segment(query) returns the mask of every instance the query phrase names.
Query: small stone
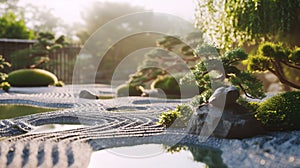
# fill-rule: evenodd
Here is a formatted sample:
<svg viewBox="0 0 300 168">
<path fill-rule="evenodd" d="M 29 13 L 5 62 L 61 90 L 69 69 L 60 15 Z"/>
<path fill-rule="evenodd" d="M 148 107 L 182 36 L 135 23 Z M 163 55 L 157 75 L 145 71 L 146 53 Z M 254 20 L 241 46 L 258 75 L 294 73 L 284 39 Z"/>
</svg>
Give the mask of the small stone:
<svg viewBox="0 0 300 168">
<path fill-rule="evenodd" d="M 94 94 L 86 90 L 82 90 L 79 95 L 79 98 L 90 99 L 98 99 L 98 97 Z"/>
</svg>

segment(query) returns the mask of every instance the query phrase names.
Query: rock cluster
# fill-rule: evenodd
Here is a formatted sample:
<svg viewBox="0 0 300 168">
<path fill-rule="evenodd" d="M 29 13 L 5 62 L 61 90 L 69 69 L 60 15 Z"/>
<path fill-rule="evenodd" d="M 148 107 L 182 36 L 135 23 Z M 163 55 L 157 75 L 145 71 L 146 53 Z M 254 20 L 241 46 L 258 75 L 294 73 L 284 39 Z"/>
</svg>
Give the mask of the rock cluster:
<svg viewBox="0 0 300 168">
<path fill-rule="evenodd" d="M 242 138 L 251 137 L 264 132 L 262 124 L 256 120 L 253 114 L 249 112 L 246 108 L 240 105 L 236 102 L 240 95 L 238 89 L 232 86 L 230 87 L 221 87 L 215 90 L 212 96 L 210 97 L 209 102 L 203 105 L 200 105 L 191 118 L 188 127 L 189 133 L 205 136 L 209 136 L 212 135 L 217 137 L 230 138 Z"/>
</svg>

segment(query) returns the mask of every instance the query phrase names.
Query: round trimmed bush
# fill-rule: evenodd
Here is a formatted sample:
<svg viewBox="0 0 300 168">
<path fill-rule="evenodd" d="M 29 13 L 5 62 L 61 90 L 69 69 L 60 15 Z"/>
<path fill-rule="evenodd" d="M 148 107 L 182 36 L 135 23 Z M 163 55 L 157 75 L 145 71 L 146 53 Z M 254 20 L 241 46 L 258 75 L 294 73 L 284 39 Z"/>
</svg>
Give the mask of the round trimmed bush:
<svg viewBox="0 0 300 168">
<path fill-rule="evenodd" d="M 179 79 L 181 79 L 182 78 L 184 74 L 176 74 L 178 75 L 174 77 L 174 76 L 167 75 L 158 77 L 157 79 L 153 81 L 151 85 L 151 89 L 155 89 L 158 88 L 164 91 L 168 98 L 189 98 L 193 97 L 198 94 L 199 94 L 199 89 L 196 83 L 187 83 L 179 84 Z"/>
<path fill-rule="evenodd" d="M 44 86 L 53 85 L 58 82 L 58 80 L 56 76 L 52 73 L 48 71 L 41 69 L 19 69 L 21 70 L 17 70 L 10 73 L 8 75 L 7 81 L 9 82 L 11 86 L 20 87 L 37 87 Z"/>
<path fill-rule="evenodd" d="M 142 92 L 137 86 L 130 84 L 122 84 L 124 85 L 120 85 L 117 89 L 117 96 L 121 97 L 130 96 L 141 96 Z"/>
<path fill-rule="evenodd" d="M 176 79 L 172 76 L 167 75 L 165 76 L 158 77 L 156 80 L 155 79 L 151 85 L 151 89 L 153 89 L 157 88 L 161 89 L 166 93 L 164 94 L 173 95 L 180 95 L 180 88 L 178 83 Z"/>
<path fill-rule="evenodd" d="M 274 131 L 293 130 L 299 130 L 300 128 L 300 91 L 291 91 L 293 92 L 288 92 L 276 95 L 277 96 L 272 97 L 261 103 L 257 110 L 256 118 L 262 122 L 268 130 Z"/>
</svg>

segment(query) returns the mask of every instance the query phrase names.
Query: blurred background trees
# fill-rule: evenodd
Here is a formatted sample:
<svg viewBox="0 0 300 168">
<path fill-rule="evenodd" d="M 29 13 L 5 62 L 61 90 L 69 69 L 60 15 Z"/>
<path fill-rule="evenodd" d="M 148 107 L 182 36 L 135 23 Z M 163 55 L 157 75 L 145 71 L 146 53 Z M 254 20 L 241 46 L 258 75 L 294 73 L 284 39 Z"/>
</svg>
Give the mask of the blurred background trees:
<svg viewBox="0 0 300 168">
<path fill-rule="evenodd" d="M 250 45 L 257 44 L 264 41 L 278 41 L 290 43 L 292 45 L 300 45 L 300 34 L 298 30 L 300 29 L 300 0 L 288 0 L 284 1 L 280 0 L 259 0 L 255 1 L 233 0 L 197 0 L 196 19 L 196 23 L 197 27 L 207 33 L 208 37 L 222 47 L 233 47 L 239 45 Z"/>
<path fill-rule="evenodd" d="M 245 70 L 247 65 L 249 70 L 254 73 L 267 84 L 267 78 L 269 78 L 273 81 L 276 81 L 276 77 L 283 84 L 285 89 L 289 90 L 289 87 L 295 88 L 299 88 L 299 79 L 294 74 L 299 74 L 299 67 L 298 67 L 300 59 L 296 59 L 296 55 L 286 51 L 298 49 L 296 49 L 300 44 L 300 0 L 288 0 L 284 1 L 278 0 L 259 0 L 255 1 L 233 0 L 197 0 L 196 17 L 196 24 L 198 28 L 204 32 L 206 38 L 207 38 L 222 49 L 232 49 L 236 47 L 243 47 L 250 55 L 243 68 Z M 272 54 L 263 52 L 262 48 L 267 48 L 273 52 Z M 265 42 L 271 42 L 275 44 L 262 47 Z M 276 90 L 280 89 L 278 85 Z M 269 74 L 274 74 L 275 76 Z"/>
<path fill-rule="evenodd" d="M 12 12 L 7 12 L 9 13 L 4 13 L 0 18 L 0 28 L 1 26 L 0 33 L 0 38 L 5 38 L 24 39 L 32 39 L 34 36 L 33 31 L 28 29 L 22 16 L 17 16 Z"/>
<path fill-rule="evenodd" d="M 290 87 L 297 88 L 299 84 L 299 80 L 297 76 L 299 73 L 299 60 L 297 54 L 300 36 L 300 0 L 288 0 L 284 1 L 278 0 L 260 0 L 254 1 L 232 0 L 197 0 L 195 5 L 196 9 L 195 14 L 195 22 L 201 33 L 197 34 L 190 33 L 185 37 L 177 37 L 167 36 L 156 33 L 147 33 L 135 34 L 122 39 L 108 48 L 104 46 L 109 43 L 109 39 L 92 41 L 89 45 L 92 49 L 83 58 L 79 58 L 83 63 L 82 69 L 92 70 L 96 69 L 97 73 L 96 83 L 107 83 L 111 80 L 116 68 L 125 57 L 134 53 L 140 56 L 131 58 L 131 62 L 135 62 L 135 64 L 127 64 L 116 77 L 121 80 L 128 80 L 128 75 L 132 74 L 130 81 L 135 75 L 140 75 L 141 65 L 146 65 L 151 62 L 157 64 L 153 59 L 146 55 L 160 55 L 162 50 L 179 55 L 191 69 L 195 69 L 194 65 L 198 58 L 194 56 L 194 51 L 188 46 L 182 44 L 182 40 L 189 41 L 189 45 L 196 49 L 197 45 L 201 46 L 204 42 L 208 42 L 219 49 L 222 57 L 226 51 L 233 50 L 237 47 L 242 47 L 249 56 L 246 61 L 243 61 L 245 65 L 239 64 L 235 65 L 239 70 L 248 71 L 255 74 L 266 81 L 266 72 L 275 75 L 281 83 L 285 84 L 286 88 Z M 97 1 L 86 4 L 85 9 L 81 11 L 81 19 L 72 24 L 65 23 L 59 16 L 56 16 L 52 9 L 46 6 L 42 7 L 35 4 L 20 5 L 20 0 L 0 0 L 0 38 L 35 39 L 39 44 L 40 32 L 44 33 L 49 32 L 55 38 L 48 41 L 54 41 L 64 34 L 64 40 L 73 43 L 77 43 L 84 44 L 97 29 L 112 20 L 131 13 L 147 11 L 146 7 L 142 6 L 134 6 L 128 3 L 108 2 Z M 119 33 L 129 31 L 143 29 L 144 23 L 150 21 L 143 18 L 139 18 L 134 21 L 128 21 L 112 28 L 105 33 L 112 38 Z M 258 48 L 266 42 L 272 42 L 272 46 L 288 51 L 283 58 L 277 52 L 271 56 L 267 55 Z M 101 63 L 98 67 L 92 67 L 94 62 L 99 59 L 99 49 L 108 49 Z M 151 50 L 146 54 L 138 51 L 148 47 L 157 47 L 161 49 Z M 149 75 L 144 69 L 142 77 Z M 261 75 L 257 75 L 258 71 L 264 73 Z M 35 55 L 31 52 L 26 53 L 30 55 Z M 201 42 L 194 39 L 201 39 Z M 26 67 L 35 64 L 32 63 Z M 135 79 L 144 79 L 139 77 Z M 12 63 L 12 67 L 16 63 Z"/>
</svg>

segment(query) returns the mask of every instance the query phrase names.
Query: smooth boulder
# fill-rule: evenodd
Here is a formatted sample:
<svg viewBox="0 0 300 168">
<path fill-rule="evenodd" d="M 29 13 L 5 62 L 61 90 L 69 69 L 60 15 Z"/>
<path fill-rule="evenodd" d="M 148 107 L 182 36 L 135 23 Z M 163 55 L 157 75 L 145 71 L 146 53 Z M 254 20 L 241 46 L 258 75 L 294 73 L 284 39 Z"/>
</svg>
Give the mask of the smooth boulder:
<svg viewBox="0 0 300 168">
<path fill-rule="evenodd" d="M 238 89 L 232 86 L 230 87 L 221 87 L 215 90 L 213 94 L 210 98 L 207 104 L 200 105 L 189 121 L 188 128 L 189 133 L 194 134 L 206 136 L 213 136 L 225 138 L 242 138 L 251 137 L 265 132 L 261 123 L 255 119 L 254 114 L 249 112 L 246 108 L 236 103 L 236 101 L 240 95 Z"/>
</svg>

